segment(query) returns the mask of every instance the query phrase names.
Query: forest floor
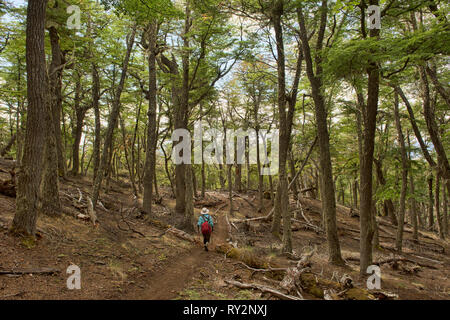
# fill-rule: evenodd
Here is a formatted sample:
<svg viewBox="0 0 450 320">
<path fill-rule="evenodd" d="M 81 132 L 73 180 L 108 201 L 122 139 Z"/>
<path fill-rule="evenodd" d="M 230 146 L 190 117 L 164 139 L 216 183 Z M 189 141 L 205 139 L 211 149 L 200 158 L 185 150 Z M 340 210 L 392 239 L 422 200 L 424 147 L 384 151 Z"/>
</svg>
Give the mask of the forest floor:
<svg viewBox="0 0 450 320">
<path fill-rule="evenodd" d="M 185 241 L 168 232 L 164 224 L 151 223 L 138 215 L 132 210 L 135 205 L 130 188 L 125 181 L 112 180 L 109 192 L 100 197 L 103 207 L 97 206 L 98 225 L 94 227 L 90 221 L 64 214 L 58 218 L 40 216 L 38 220 L 38 241 L 34 244 L 11 236 L 8 232 L 15 210 L 15 198 L 0 194 L 0 299 L 275 299 L 271 294 L 253 290 L 238 289 L 224 281 L 233 279 L 247 283 L 258 283 L 273 286 L 274 280 L 268 278 L 261 272 L 253 272 L 237 261 L 215 251 L 217 245 L 225 243 L 229 237 L 229 227 L 225 216 L 229 211 L 226 192 L 208 191 L 205 199 L 196 199 L 195 204 L 196 218 L 203 206 L 208 206 L 216 224 L 209 252 L 205 252 L 197 235 L 197 242 Z M 381 261 L 381 290 L 398 295 L 398 299 L 450 299 L 450 243 L 439 239 L 434 233 L 421 230 L 419 243 L 412 241 L 410 227 L 405 231 L 404 254 L 395 254 L 394 246 L 395 228 L 382 218 L 378 221 L 380 225 L 380 247 L 374 251 L 374 261 Z M 302 207 L 303 213 L 293 225 L 293 242 L 294 252 L 299 254 L 307 247 L 316 247 L 316 253 L 311 259 L 312 271 L 319 277 L 327 279 L 339 279 L 345 274 L 350 275 L 356 287 L 365 287 L 365 282 L 358 280 L 359 266 L 359 218 L 345 214 L 346 210 L 338 210 L 338 229 L 343 257 L 347 263 L 343 268 L 327 263 L 327 250 L 325 234 L 313 226 L 320 226 L 320 201 L 307 198 Z M 288 267 L 296 263 L 280 253 L 281 241 L 270 234 L 270 224 L 263 222 L 242 223 L 236 220 L 266 215 L 271 209 L 270 200 L 266 200 L 264 211 L 258 213 L 251 203 L 256 203 L 256 192 L 250 192 L 233 197 L 234 212 L 228 219 L 233 222 L 232 235 L 238 246 L 276 265 Z M 86 199 L 91 191 L 91 179 L 86 177 L 69 177 L 60 183 L 61 200 L 64 207 L 76 212 L 86 213 Z M 169 194 L 168 190 L 161 189 L 162 202 L 154 206 L 157 220 L 170 224 L 175 201 Z M 69 290 L 66 285 L 68 275 L 65 270 L 72 264 L 79 266 L 81 271 L 81 290 Z M 0 180 L 8 180 L 8 171 L 13 165 L 12 161 L 0 159 Z M 41 274 L 37 272 L 46 268 L 54 270 L 53 274 Z M 22 274 L 12 274 L 8 271 L 29 270 Z M 302 297 L 309 299 L 318 299 L 305 292 Z M 404 260 L 387 262 L 395 256 Z M 292 200 L 291 207 L 295 209 L 298 204 Z"/>
</svg>

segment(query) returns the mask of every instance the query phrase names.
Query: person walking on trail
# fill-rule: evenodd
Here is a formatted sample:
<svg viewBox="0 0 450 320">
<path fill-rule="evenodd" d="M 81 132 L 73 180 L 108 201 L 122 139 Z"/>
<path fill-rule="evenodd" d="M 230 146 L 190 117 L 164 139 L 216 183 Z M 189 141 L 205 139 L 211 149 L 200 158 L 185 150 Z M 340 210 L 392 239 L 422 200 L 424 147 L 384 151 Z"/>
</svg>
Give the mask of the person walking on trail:
<svg viewBox="0 0 450 320">
<path fill-rule="evenodd" d="M 209 214 L 209 210 L 206 208 L 202 208 L 200 218 L 199 216 L 197 227 L 198 227 L 198 231 L 202 233 L 205 251 L 209 251 L 207 246 L 210 241 L 211 234 L 213 231 L 214 226 L 212 217 Z"/>
</svg>

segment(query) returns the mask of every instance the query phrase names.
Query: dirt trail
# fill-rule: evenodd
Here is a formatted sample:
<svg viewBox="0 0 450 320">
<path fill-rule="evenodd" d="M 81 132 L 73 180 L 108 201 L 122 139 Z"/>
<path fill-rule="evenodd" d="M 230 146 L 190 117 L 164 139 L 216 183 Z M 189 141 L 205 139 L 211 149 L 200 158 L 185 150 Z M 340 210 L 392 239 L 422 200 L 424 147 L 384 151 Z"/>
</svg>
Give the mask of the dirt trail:
<svg viewBox="0 0 450 320">
<path fill-rule="evenodd" d="M 226 241 L 227 236 L 226 219 L 220 211 L 217 215 L 217 219 L 209 248 L 209 252 L 205 251 L 202 246 L 196 245 L 189 251 L 178 256 L 173 260 L 168 261 L 160 270 L 154 272 L 151 276 L 152 279 L 148 282 L 148 287 L 143 295 L 138 298 L 142 299 L 164 300 L 177 298 L 179 292 L 182 291 L 193 277 L 200 272 L 199 270 L 205 265 L 205 261 L 218 259 L 220 256 L 214 252 L 215 246 Z"/>
</svg>

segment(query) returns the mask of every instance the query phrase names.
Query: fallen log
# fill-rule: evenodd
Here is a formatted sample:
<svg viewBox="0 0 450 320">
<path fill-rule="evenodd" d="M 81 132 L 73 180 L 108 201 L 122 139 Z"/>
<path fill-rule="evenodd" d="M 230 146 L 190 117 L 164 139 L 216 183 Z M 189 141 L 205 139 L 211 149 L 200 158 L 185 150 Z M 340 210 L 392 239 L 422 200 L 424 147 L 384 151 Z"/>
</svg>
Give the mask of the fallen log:
<svg viewBox="0 0 450 320">
<path fill-rule="evenodd" d="M 259 269 L 273 269 L 273 271 L 268 271 L 268 276 L 272 278 L 281 280 L 285 272 L 281 270 L 277 270 L 281 267 L 275 263 L 265 260 L 258 256 L 253 252 L 249 250 L 243 248 L 239 248 L 235 247 L 227 243 L 216 245 L 215 251 L 222 254 L 225 254 L 226 257 L 234 259 L 240 261 L 244 263 L 248 266 L 252 268 Z"/>
<path fill-rule="evenodd" d="M 428 268 L 436 270 L 438 269 L 437 267 L 432 265 L 419 262 L 419 261 L 407 258 L 390 258 L 388 259 L 382 260 L 375 262 L 373 262 L 374 265 L 378 265 L 379 266 L 383 264 L 386 264 L 394 262 L 406 262 L 413 263 L 419 266 Z M 345 260 L 360 262 L 360 259 L 356 257 L 349 257 Z"/>
<path fill-rule="evenodd" d="M 177 237 L 184 240 L 195 243 L 199 243 L 199 240 L 195 237 L 183 231 L 173 227 L 171 227 L 165 232 L 171 234 L 172 234 Z"/>
<path fill-rule="evenodd" d="M 257 210 L 256 206 L 249 200 L 242 196 L 237 193 L 233 192 L 233 197 L 235 196 L 242 199 L 248 203 L 253 209 Z"/>
<path fill-rule="evenodd" d="M 241 289 L 255 289 L 259 290 L 263 292 L 269 293 L 283 300 L 303 300 L 303 298 L 285 294 L 273 288 L 263 285 L 253 283 L 249 284 L 231 280 L 225 280 L 226 283 L 233 285 Z"/>
<path fill-rule="evenodd" d="M 59 270 L 51 268 L 41 268 L 39 269 L 25 269 L 5 270 L 0 270 L 0 275 L 9 275 L 7 274 L 13 275 L 32 274 L 44 274 L 49 275 L 54 274 L 59 272 Z"/>
</svg>

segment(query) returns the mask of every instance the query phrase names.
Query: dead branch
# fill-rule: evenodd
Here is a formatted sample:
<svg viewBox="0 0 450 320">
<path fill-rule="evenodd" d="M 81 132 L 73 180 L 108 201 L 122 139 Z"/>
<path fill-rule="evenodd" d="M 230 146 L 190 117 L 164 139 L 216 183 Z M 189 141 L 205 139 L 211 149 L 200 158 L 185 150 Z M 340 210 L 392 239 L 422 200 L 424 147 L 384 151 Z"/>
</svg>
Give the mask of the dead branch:
<svg viewBox="0 0 450 320">
<path fill-rule="evenodd" d="M 241 261 L 239 261 L 234 264 L 241 264 L 248 269 L 253 271 L 256 272 L 267 272 L 282 271 L 286 271 L 289 269 L 287 268 L 273 268 L 269 266 L 269 268 L 265 269 L 254 268 L 247 265 L 243 262 Z"/>
<path fill-rule="evenodd" d="M 117 224 L 118 228 L 123 231 L 131 231 L 140 235 L 145 238 L 147 236 L 141 232 L 133 228 L 130 223 L 125 219 L 127 218 L 123 216 L 123 211 L 121 207 L 119 211 L 121 216 L 121 221 L 125 222 L 128 228 L 128 230 L 125 230 L 121 228 L 119 222 Z"/>
<path fill-rule="evenodd" d="M 225 215 L 227 226 L 228 224 L 228 237 L 231 242 L 233 238 L 232 234 L 232 230 L 230 222 L 228 218 L 228 214 Z"/>
<path fill-rule="evenodd" d="M 89 196 L 88 198 L 87 196 L 88 208 L 87 207 L 88 214 L 94 226 L 96 225 L 97 221 L 97 216 L 95 211 L 94 208 L 92 201 Z"/>
</svg>

